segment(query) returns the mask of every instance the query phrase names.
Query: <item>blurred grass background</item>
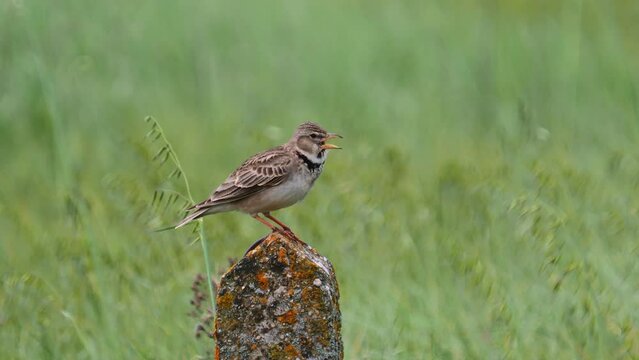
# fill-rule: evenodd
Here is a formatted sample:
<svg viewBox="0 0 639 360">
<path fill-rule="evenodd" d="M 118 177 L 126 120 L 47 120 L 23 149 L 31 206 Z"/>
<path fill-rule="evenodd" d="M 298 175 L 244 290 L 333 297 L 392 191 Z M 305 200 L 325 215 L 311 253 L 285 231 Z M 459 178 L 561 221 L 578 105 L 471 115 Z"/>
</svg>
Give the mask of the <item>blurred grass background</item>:
<svg viewBox="0 0 639 360">
<path fill-rule="evenodd" d="M 160 121 L 183 163 L 196 198 L 201 199 L 247 156 L 285 141 L 298 123 L 312 119 L 345 136 L 342 152 L 332 154 L 321 178 L 303 204 L 278 213 L 307 241 L 334 262 L 340 284 L 346 359 L 588 359 L 639 358 L 639 196 L 639 66 L 639 3 L 632 1 L 349 1 L 111 1 L 107 2 L 6 0 L 0 6 L 0 359 L 119 359 L 123 358 L 192 359 L 213 345 L 193 338 L 195 320 L 188 318 L 191 280 L 204 269 L 200 245 L 191 243 L 188 230 L 153 235 L 147 207 L 161 179 L 144 150 L 145 116 L 150 114 Z M 205 226 L 216 273 L 225 269 L 227 257 L 239 257 L 266 229 L 245 215 L 225 214 L 205 219 Z"/>
</svg>

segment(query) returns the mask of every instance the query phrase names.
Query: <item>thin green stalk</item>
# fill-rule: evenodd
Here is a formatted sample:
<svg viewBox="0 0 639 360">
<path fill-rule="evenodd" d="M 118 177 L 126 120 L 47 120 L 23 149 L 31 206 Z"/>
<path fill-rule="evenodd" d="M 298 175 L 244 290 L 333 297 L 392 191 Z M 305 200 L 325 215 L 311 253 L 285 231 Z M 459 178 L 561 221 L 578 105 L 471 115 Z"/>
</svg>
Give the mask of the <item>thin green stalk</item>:
<svg viewBox="0 0 639 360">
<path fill-rule="evenodd" d="M 202 219 L 199 219 L 200 224 L 199 225 L 199 235 L 203 253 L 204 253 L 204 259 L 206 270 L 209 294 L 211 301 L 211 307 L 212 311 L 215 311 L 215 304 L 213 288 L 210 268 L 209 263 L 208 251 L 206 238 L 205 237 L 203 228 Z"/>
<path fill-rule="evenodd" d="M 188 179 L 174 150 L 171 144 L 166 137 L 160 124 L 152 117 L 147 117 L 146 122 L 153 122 L 153 126 L 156 126 L 162 139 L 168 148 L 170 157 L 177 168 L 183 175 L 184 182 L 186 189 L 187 196 L 190 202 L 194 204 L 194 200 L 192 196 Z M 204 257 L 205 267 L 212 311 L 215 311 L 215 303 L 209 259 L 207 241 L 204 232 L 202 219 L 199 219 L 198 233 Z"/>
</svg>

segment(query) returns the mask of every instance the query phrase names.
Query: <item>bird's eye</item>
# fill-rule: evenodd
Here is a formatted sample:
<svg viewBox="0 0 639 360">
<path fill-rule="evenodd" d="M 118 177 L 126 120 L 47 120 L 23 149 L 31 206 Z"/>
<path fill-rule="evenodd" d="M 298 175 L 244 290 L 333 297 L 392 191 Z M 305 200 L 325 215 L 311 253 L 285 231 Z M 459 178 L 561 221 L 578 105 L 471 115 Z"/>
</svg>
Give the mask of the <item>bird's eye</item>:
<svg viewBox="0 0 639 360">
<path fill-rule="evenodd" d="M 312 133 L 311 135 L 310 133 L 310 137 L 313 139 L 317 139 L 320 138 L 320 135 L 316 133 Z"/>
</svg>

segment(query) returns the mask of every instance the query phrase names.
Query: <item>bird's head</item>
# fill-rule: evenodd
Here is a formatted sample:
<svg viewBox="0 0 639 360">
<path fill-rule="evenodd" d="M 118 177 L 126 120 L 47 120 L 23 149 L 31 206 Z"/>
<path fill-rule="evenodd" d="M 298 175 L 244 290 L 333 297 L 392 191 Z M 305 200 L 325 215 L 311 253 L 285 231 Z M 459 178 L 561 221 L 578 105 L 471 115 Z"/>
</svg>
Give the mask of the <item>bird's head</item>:
<svg viewBox="0 0 639 360">
<path fill-rule="evenodd" d="M 335 138 L 341 138 L 343 137 L 335 133 L 329 133 L 316 123 L 310 122 L 305 122 L 298 126 L 290 141 L 297 149 L 299 151 L 314 162 L 322 162 L 325 158 L 327 150 L 338 149 L 342 149 L 338 146 L 326 142 L 329 140 Z"/>
</svg>

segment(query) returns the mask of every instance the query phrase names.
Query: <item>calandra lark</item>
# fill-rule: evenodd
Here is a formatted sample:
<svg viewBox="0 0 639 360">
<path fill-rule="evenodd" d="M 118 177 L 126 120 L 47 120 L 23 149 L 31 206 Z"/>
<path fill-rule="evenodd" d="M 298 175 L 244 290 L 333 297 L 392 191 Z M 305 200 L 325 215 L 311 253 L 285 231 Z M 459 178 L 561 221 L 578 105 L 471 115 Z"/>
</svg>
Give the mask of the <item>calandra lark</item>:
<svg viewBox="0 0 639 360">
<path fill-rule="evenodd" d="M 186 210 L 192 212 L 174 227 L 179 228 L 197 219 L 207 215 L 238 210 L 248 214 L 274 231 L 280 232 L 293 239 L 297 239 L 288 226 L 272 216 L 270 212 L 290 206 L 302 200 L 307 194 L 322 171 L 327 155 L 328 150 L 340 148 L 335 145 L 326 143 L 327 140 L 341 136 L 334 133 L 329 133 L 316 123 L 306 122 L 297 127 L 293 135 L 287 143 L 255 155 L 248 159 L 234 171 L 227 178 L 212 194 L 209 198 Z M 279 228 L 258 215 L 260 214 L 276 223 Z"/>
</svg>

